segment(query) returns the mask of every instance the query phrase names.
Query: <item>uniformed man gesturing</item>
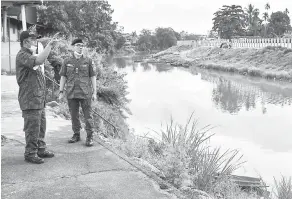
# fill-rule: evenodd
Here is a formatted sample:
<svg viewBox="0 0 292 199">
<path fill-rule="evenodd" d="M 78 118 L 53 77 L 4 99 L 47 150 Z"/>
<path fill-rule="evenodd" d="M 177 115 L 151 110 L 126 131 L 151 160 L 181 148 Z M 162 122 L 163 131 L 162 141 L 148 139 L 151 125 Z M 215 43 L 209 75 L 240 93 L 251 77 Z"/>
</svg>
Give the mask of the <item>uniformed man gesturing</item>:
<svg viewBox="0 0 292 199">
<path fill-rule="evenodd" d="M 79 116 L 79 109 L 80 104 L 84 115 L 86 125 L 85 129 L 87 133 L 86 143 L 85 141 L 86 146 L 93 146 L 93 127 L 92 104 L 92 100 L 96 101 L 96 76 L 92 61 L 90 58 L 84 56 L 83 54 L 84 42 L 80 39 L 75 39 L 72 44 L 74 51 L 70 57 L 66 58 L 63 63 L 60 73 L 61 77 L 60 84 L 60 92 L 59 99 L 61 100 L 64 96 L 64 87 L 66 82 L 67 84 L 66 89 L 69 109 L 70 111 L 72 124 L 73 136 L 69 141 L 69 143 L 74 143 L 80 141 L 80 132 L 81 126 Z"/>
<path fill-rule="evenodd" d="M 49 42 L 44 50 L 39 55 L 33 55 L 37 45 L 36 34 L 28 31 L 23 31 L 20 35 L 20 42 L 21 48 L 16 57 L 16 77 L 19 88 L 18 100 L 22 112 L 22 116 L 24 119 L 24 128 L 26 144 L 24 156 L 26 161 L 38 164 L 44 163 L 44 158 L 50 158 L 54 156 L 54 154 L 46 149 L 45 137 L 46 129 L 45 101 L 46 93 L 46 87 L 45 78 L 40 66 L 40 65 L 44 63 L 48 56 L 56 40 L 54 38 Z"/>
</svg>

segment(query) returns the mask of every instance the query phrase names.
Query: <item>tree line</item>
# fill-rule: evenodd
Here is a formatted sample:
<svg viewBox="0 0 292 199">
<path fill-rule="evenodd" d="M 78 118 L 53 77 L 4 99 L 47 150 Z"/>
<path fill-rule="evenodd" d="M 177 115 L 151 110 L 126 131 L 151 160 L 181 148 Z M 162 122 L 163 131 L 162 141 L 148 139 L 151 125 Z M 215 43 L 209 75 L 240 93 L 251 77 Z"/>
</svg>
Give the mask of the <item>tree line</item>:
<svg viewBox="0 0 292 199">
<path fill-rule="evenodd" d="M 98 52 L 113 53 L 123 47 L 127 40 L 124 35 L 123 28 L 116 22 L 112 21 L 112 15 L 114 11 L 111 6 L 107 1 L 43 1 L 43 5 L 38 8 L 38 22 L 42 25 L 39 32 L 44 35 L 53 34 L 56 32 L 60 32 L 69 37 L 80 37 L 87 41 L 88 47 L 93 48 Z M 234 37 L 247 36 L 276 37 L 282 36 L 291 30 L 289 14 L 289 10 L 280 11 L 269 14 L 270 5 L 266 3 L 265 12 L 261 15 L 259 9 L 256 8 L 251 3 L 244 9 L 239 5 L 225 5 L 214 13 L 212 32 L 211 30 L 209 37 L 216 37 L 217 35 L 221 38 L 229 39 Z M 178 40 L 197 40 L 201 39 L 200 35 L 184 32 L 186 31 L 178 32 L 169 27 L 157 27 L 154 31 L 143 29 L 139 35 L 135 32 L 131 33 L 131 37 L 137 39 L 135 46 L 136 50 L 146 51 L 153 50 L 162 50 L 170 47 L 176 44 Z"/>
<path fill-rule="evenodd" d="M 176 45 L 178 40 L 198 40 L 202 39 L 201 35 L 186 32 L 186 31 L 177 32 L 170 27 L 166 28 L 162 27 L 158 27 L 153 31 L 147 29 L 143 29 L 140 33 L 139 36 L 135 31 L 130 34 L 131 39 L 132 38 L 136 38 L 137 42 L 131 44 L 139 51 L 140 51 L 163 50 L 175 45 Z M 119 36 L 117 43 L 118 49 L 122 48 L 125 43 L 126 43 L 127 39 L 122 35 Z"/>
<path fill-rule="evenodd" d="M 126 39 L 123 33 L 124 29 L 116 22 L 112 21 L 112 15 L 114 11 L 107 1 L 44 1 L 42 6 L 38 6 L 38 23 L 41 25 L 38 32 L 44 36 L 60 32 L 68 38 L 79 37 L 87 41 L 87 46 L 94 49 L 98 52 L 113 53 L 117 50 L 121 49 L 126 42 Z M 171 28 L 157 28 L 153 34 L 150 30 L 143 29 L 139 36 L 134 32 L 132 36 L 138 38 L 137 45 L 138 50 L 145 50 L 164 49 L 176 45 L 177 40 L 181 39 L 180 34 L 176 32 Z M 185 34 L 185 38 L 190 35 Z"/>
<path fill-rule="evenodd" d="M 229 39 L 233 37 L 250 36 L 271 37 L 282 37 L 286 33 L 291 33 L 292 27 L 291 29 L 290 19 L 288 15 L 289 11 L 287 8 L 283 11 L 272 12 L 269 16 L 270 5 L 268 2 L 265 6 L 265 12 L 261 15 L 259 9 L 254 6 L 255 5 L 250 4 L 244 9 L 239 5 L 224 5 L 217 11 L 214 14 L 212 31 L 216 32 L 220 38 Z"/>
</svg>

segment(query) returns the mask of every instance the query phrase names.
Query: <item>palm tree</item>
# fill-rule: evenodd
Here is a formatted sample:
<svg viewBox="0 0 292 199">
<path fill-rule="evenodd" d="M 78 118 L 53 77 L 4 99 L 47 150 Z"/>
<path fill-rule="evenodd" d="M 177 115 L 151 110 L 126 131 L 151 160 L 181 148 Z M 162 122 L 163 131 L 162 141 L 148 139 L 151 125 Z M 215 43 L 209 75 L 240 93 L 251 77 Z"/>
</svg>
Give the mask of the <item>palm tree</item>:
<svg viewBox="0 0 292 199">
<path fill-rule="evenodd" d="M 266 12 L 263 13 L 263 18 L 266 23 L 269 18 L 269 14 Z"/>
<path fill-rule="evenodd" d="M 269 18 L 269 16 L 268 12 L 264 12 L 263 14 L 263 18 L 265 22 L 264 26 L 265 30 L 264 35 L 266 38 L 267 32 L 267 22 Z"/>
<path fill-rule="evenodd" d="M 268 10 L 270 9 L 270 4 L 268 2 L 265 6 L 265 10 L 269 11 Z"/>
<path fill-rule="evenodd" d="M 250 3 L 246 9 L 245 7 L 245 12 L 246 10 L 248 17 L 247 15 L 248 19 L 247 17 L 248 21 L 248 25 L 251 26 L 252 22 L 253 14 L 254 10 L 254 6 L 251 4 Z"/>
<path fill-rule="evenodd" d="M 255 8 L 252 4 L 249 4 L 247 8 L 245 8 L 246 13 L 247 11 L 247 16 L 249 28 L 249 30 L 253 31 L 254 36 L 257 35 L 257 31 L 258 31 L 262 21 L 259 17 L 260 11 L 259 13 L 259 9 Z"/>
<path fill-rule="evenodd" d="M 268 2 L 265 6 L 265 8 L 266 12 L 264 13 L 263 14 L 263 18 L 265 22 L 265 26 L 264 24 L 265 30 L 265 37 L 267 34 L 267 22 L 269 18 L 268 10 L 270 9 L 270 5 Z"/>
<path fill-rule="evenodd" d="M 288 15 L 289 14 L 289 10 L 286 8 L 284 12 L 284 13 Z"/>
</svg>

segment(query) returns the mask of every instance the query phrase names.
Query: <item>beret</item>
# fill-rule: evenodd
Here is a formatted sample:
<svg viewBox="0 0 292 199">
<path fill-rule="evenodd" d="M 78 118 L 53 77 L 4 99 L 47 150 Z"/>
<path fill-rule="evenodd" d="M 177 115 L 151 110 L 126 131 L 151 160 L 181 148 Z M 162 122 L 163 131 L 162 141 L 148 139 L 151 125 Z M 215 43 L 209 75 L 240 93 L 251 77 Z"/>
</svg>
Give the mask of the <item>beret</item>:
<svg viewBox="0 0 292 199">
<path fill-rule="evenodd" d="M 24 39 L 26 39 L 30 37 L 37 38 L 38 35 L 34 33 L 27 31 L 22 31 L 20 35 L 20 42 L 23 42 Z"/>
<path fill-rule="evenodd" d="M 76 39 L 74 39 L 71 44 L 71 45 L 75 45 L 77 43 L 83 43 L 82 39 L 78 38 Z"/>
</svg>

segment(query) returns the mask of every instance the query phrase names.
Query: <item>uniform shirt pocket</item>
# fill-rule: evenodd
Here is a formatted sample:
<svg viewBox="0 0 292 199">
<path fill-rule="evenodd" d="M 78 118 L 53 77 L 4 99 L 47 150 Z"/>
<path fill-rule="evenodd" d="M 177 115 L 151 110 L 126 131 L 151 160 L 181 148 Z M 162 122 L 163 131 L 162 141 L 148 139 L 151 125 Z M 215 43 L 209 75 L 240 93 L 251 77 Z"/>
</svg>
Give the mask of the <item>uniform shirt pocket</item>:
<svg viewBox="0 0 292 199">
<path fill-rule="evenodd" d="M 70 78 L 70 75 L 71 77 L 73 72 L 74 74 L 74 70 L 75 68 L 73 64 L 67 63 L 69 64 L 66 64 L 67 69 L 67 73 L 66 74 L 67 78 L 71 79 Z"/>
<path fill-rule="evenodd" d="M 81 65 L 80 68 L 80 72 L 82 76 L 87 76 L 85 77 L 89 76 L 89 65 L 86 63 L 85 63 Z"/>
</svg>

